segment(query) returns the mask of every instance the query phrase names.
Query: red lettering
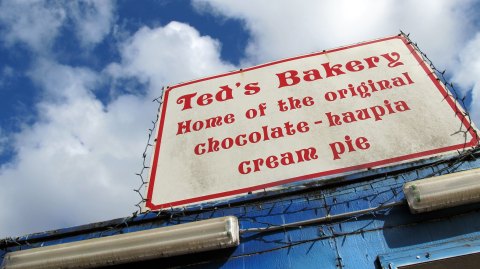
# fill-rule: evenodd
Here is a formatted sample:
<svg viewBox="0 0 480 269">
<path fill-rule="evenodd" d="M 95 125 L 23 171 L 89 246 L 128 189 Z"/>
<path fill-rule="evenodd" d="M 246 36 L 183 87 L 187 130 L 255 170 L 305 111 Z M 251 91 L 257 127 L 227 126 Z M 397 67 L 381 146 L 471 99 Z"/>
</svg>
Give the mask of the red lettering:
<svg viewBox="0 0 480 269">
<path fill-rule="evenodd" d="M 179 122 L 178 125 L 178 129 L 176 135 L 182 134 L 190 132 L 190 126 L 191 120 L 186 120 L 188 121 Z"/>
<path fill-rule="evenodd" d="M 253 170 L 248 166 L 250 163 L 250 161 L 244 161 L 240 163 L 238 167 L 238 171 L 242 174 L 248 174 Z"/>
<path fill-rule="evenodd" d="M 381 117 L 385 115 L 385 109 L 381 106 L 374 106 L 370 108 L 374 116 L 376 122 L 383 119 Z"/>
<path fill-rule="evenodd" d="M 260 141 L 262 137 L 260 133 L 258 132 L 253 132 L 249 135 L 248 139 L 250 143 L 256 143 Z"/>
<path fill-rule="evenodd" d="M 364 59 L 367 64 L 369 69 L 376 67 L 377 67 L 376 63 L 378 63 L 380 59 L 376 56 L 371 56 L 373 57 L 364 58 Z"/>
<path fill-rule="evenodd" d="M 253 172 L 257 172 L 260 171 L 260 167 L 263 166 L 264 162 L 265 161 L 261 158 L 257 159 L 254 159 L 253 161 L 254 167 Z"/>
<path fill-rule="evenodd" d="M 196 101 L 197 105 L 202 106 L 204 106 L 212 104 L 214 100 L 214 96 L 216 101 L 221 102 L 233 99 L 233 96 L 232 89 L 227 85 L 219 87 L 221 90 L 216 93 L 214 94 L 216 95 L 210 94 L 212 93 L 206 93 L 199 96 Z M 177 104 L 183 104 L 182 109 L 182 111 L 187 109 L 191 109 L 192 107 L 192 99 L 198 94 L 196 93 L 192 93 L 181 96 L 177 100 Z"/>
<path fill-rule="evenodd" d="M 340 69 L 342 66 L 342 64 L 336 64 L 332 66 L 331 67 L 329 62 L 327 63 L 323 63 L 322 66 L 324 67 L 326 74 L 327 79 L 329 77 L 341 75 L 346 73 Z"/>
<path fill-rule="evenodd" d="M 363 137 L 359 137 L 355 142 L 356 147 L 360 149 L 365 150 L 369 148 L 370 148 L 370 143 L 369 143 L 367 138 Z"/>
<path fill-rule="evenodd" d="M 226 124 L 230 124 L 234 122 L 235 120 L 234 114 L 230 114 L 232 113 L 228 114 L 224 117 L 224 121 Z"/>
<path fill-rule="evenodd" d="M 247 144 L 246 135 L 247 134 L 242 134 L 238 135 L 235 139 L 235 144 L 238 146 L 243 146 Z"/>
<path fill-rule="evenodd" d="M 354 61 L 347 62 L 345 66 L 347 70 L 353 72 L 357 72 L 363 70 L 364 68 L 363 64 L 360 61 L 356 60 L 352 60 Z"/>
<path fill-rule="evenodd" d="M 260 87 L 257 85 L 260 83 L 256 82 L 255 83 L 251 83 L 247 84 L 244 88 L 245 89 L 244 94 L 247 95 L 253 95 L 259 92 L 260 91 Z"/>
<path fill-rule="evenodd" d="M 222 125 L 222 117 L 220 116 L 216 116 L 218 117 L 213 117 L 205 120 L 206 124 L 206 127 L 204 128 L 213 128 Z"/>
<path fill-rule="evenodd" d="M 265 164 L 268 168 L 272 169 L 278 167 L 279 163 L 278 162 L 278 158 L 275 156 L 273 155 L 268 157 L 267 156 Z"/>
<path fill-rule="evenodd" d="M 345 151 L 345 146 L 340 142 L 334 142 L 329 144 L 330 147 L 333 155 L 333 160 L 335 160 L 340 159 L 340 155 L 344 153 Z"/>
<path fill-rule="evenodd" d="M 201 94 L 197 100 L 197 104 L 201 106 L 205 106 L 211 104 L 213 101 L 213 95 L 208 93 L 205 94 L 202 95 Z"/>
<path fill-rule="evenodd" d="M 211 137 L 207 139 L 208 143 L 208 152 L 216 152 L 220 150 L 220 142 L 212 137 Z"/>
<path fill-rule="evenodd" d="M 325 99 L 328 101 L 335 101 L 337 98 L 337 94 L 334 92 L 330 91 L 330 92 L 325 93 Z"/>
<path fill-rule="evenodd" d="M 321 75 L 320 74 L 319 70 L 315 69 L 313 69 L 311 70 L 303 71 L 304 76 L 303 77 L 304 80 L 307 81 L 312 81 L 320 79 L 322 79 Z"/>
<path fill-rule="evenodd" d="M 309 131 L 310 129 L 307 122 L 302 121 L 297 124 L 297 129 L 300 133 L 304 133 Z"/>
<path fill-rule="evenodd" d="M 219 87 L 223 90 L 221 90 L 215 94 L 215 99 L 220 102 L 229 100 L 233 99 L 233 96 L 232 89 L 227 85 Z"/>
<path fill-rule="evenodd" d="M 234 144 L 234 140 L 232 138 L 228 137 L 223 140 L 222 141 L 221 145 L 223 149 L 230 149 Z"/>
<path fill-rule="evenodd" d="M 176 135 L 189 133 L 193 130 L 194 131 L 199 131 L 203 129 L 205 129 L 214 128 L 222 125 L 223 123 L 228 124 L 235 122 L 235 119 L 234 114 L 230 113 L 226 115 L 222 117 L 223 116 L 218 116 L 197 121 L 193 122 L 193 125 L 191 120 L 184 121 L 177 124 L 177 131 Z"/>
<path fill-rule="evenodd" d="M 196 145 L 194 149 L 194 153 L 197 155 L 201 155 L 205 153 L 206 151 L 204 147 L 205 147 L 205 143 L 199 143 L 201 144 Z"/>
<path fill-rule="evenodd" d="M 190 93 L 192 94 L 187 94 L 182 96 L 177 99 L 177 104 L 183 104 L 182 111 L 186 109 L 190 109 L 192 108 L 191 101 L 194 96 L 196 96 L 197 93 Z"/>
<path fill-rule="evenodd" d="M 383 57 L 388 61 L 388 67 L 392 68 L 397 66 L 404 65 L 403 62 L 400 62 L 400 54 L 396 52 L 391 52 L 390 55 L 388 53 L 380 55 Z"/>
<path fill-rule="evenodd" d="M 294 151 L 295 155 L 291 152 L 287 152 L 283 153 L 278 156 L 274 155 L 269 156 L 265 158 L 258 158 L 250 161 L 246 161 L 240 162 L 238 166 L 238 170 L 240 174 L 248 174 L 252 172 L 257 172 L 261 171 L 263 166 L 270 169 L 274 169 L 280 166 L 286 166 L 302 162 L 311 161 L 319 158 L 314 147 L 311 147 Z"/>
<path fill-rule="evenodd" d="M 350 137 L 351 136 L 346 135 L 345 137 L 345 141 L 344 142 L 340 142 L 342 141 L 330 143 L 329 145 L 331 149 L 333 157 L 333 160 L 341 159 L 340 155 L 345 154 L 348 147 L 348 152 L 356 152 L 355 145 L 358 149 L 365 150 L 371 147 L 370 146 L 370 145 L 367 138 L 363 137 L 356 138 L 354 142 L 353 141 Z M 347 147 L 346 148 L 345 145 L 346 144 Z"/>
<path fill-rule="evenodd" d="M 287 135 L 294 135 L 296 132 L 296 130 L 292 129 L 293 126 L 294 125 L 289 122 L 285 122 L 284 125 L 284 127 L 286 131 Z"/>
<path fill-rule="evenodd" d="M 197 121 L 193 123 L 192 128 L 194 131 L 198 131 L 202 129 L 203 129 L 204 125 L 203 121 Z"/>
<path fill-rule="evenodd" d="M 348 93 L 347 89 L 341 89 L 337 91 L 339 93 L 340 97 L 340 99 L 342 99 L 346 98 L 346 94 Z"/>
<path fill-rule="evenodd" d="M 292 86 L 297 84 L 300 82 L 300 78 L 297 77 L 298 73 L 298 72 L 294 70 L 290 70 L 285 72 L 276 74 L 279 80 L 279 84 L 278 88 L 280 88 L 288 86 Z"/>
<path fill-rule="evenodd" d="M 342 125 L 342 123 L 340 119 L 340 116 L 330 113 L 332 112 L 327 112 L 329 113 L 326 113 L 327 118 L 329 122 L 329 126 L 331 127 L 333 126 Z"/>
<path fill-rule="evenodd" d="M 310 106 L 314 105 L 315 102 L 314 101 L 312 97 L 308 96 L 303 99 L 303 104 L 306 106 Z"/>
<path fill-rule="evenodd" d="M 299 162 L 310 161 L 314 159 L 318 159 L 318 157 L 316 153 L 316 149 L 314 147 L 310 147 L 306 149 L 297 150 L 296 152 L 297 158 L 297 162 Z"/>
</svg>

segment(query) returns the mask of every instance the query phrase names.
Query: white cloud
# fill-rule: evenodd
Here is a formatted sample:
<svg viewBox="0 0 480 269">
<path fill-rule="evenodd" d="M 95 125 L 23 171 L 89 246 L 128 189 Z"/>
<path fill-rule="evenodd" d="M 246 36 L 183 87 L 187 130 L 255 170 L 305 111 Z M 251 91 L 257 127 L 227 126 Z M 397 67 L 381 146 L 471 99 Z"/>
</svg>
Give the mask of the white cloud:
<svg viewBox="0 0 480 269">
<path fill-rule="evenodd" d="M 165 26 L 152 29 L 148 27 L 144 27 L 139 30 L 129 39 L 122 44 L 120 49 L 123 61 L 119 64 L 112 64 L 107 69 L 110 74 L 115 77 L 136 77 L 142 81 L 150 84 L 153 96 L 159 97 L 161 87 L 173 83 L 179 83 L 185 81 L 235 69 L 233 65 L 223 62 L 220 58 L 220 43 L 208 36 L 200 36 L 199 32 L 189 25 L 177 22 L 171 22 Z"/>
<path fill-rule="evenodd" d="M 134 174 L 139 168 L 141 160 L 141 154 L 146 138 L 146 127 L 155 112 L 155 107 L 141 97 L 126 95 L 122 96 L 105 106 L 91 94 L 91 90 L 98 86 L 99 76 L 88 69 L 65 66 L 43 60 L 31 73 L 32 79 L 45 89 L 48 97 L 38 104 L 39 120 L 31 126 L 25 126 L 21 132 L 13 136 L 13 147 L 17 154 L 13 163 L 1 168 L 0 177 L 2 184 L 0 191 L 1 202 L 0 227 L 10 227 L 1 231 L 2 236 L 38 231 L 125 216 L 136 210 L 133 206 L 140 199 L 131 189 L 138 184 Z"/>
<path fill-rule="evenodd" d="M 110 0 L 98 1 L 87 0 L 79 1 L 70 1 L 65 5 L 56 1 L 25 0 L 13 1 L 8 0 L 0 2 L 0 24 L 4 24 L 4 41 L 7 46 L 12 46 L 18 43 L 24 44 L 37 53 L 48 53 L 55 39 L 60 35 L 63 28 L 70 19 L 75 27 L 71 30 L 75 32 L 79 42 L 85 46 L 90 46 L 99 43 L 110 32 L 111 26 L 114 21 L 114 6 Z"/>
<path fill-rule="evenodd" d="M 73 67 L 59 64 L 49 58 L 38 58 L 28 75 L 42 90 L 42 99 L 36 106 L 39 118 L 33 125 L 23 127 L 21 132 L 13 135 L 12 146 L 16 153 L 14 161 L 0 168 L 0 213 L 0 227 L 9 227 L 0 230 L 0 236 L 11 236 L 127 216 L 137 209 L 133 206 L 141 199 L 132 189 L 139 187 L 140 180 L 134 175 L 142 166 L 142 155 L 147 137 L 147 129 L 151 127 L 151 120 L 155 118 L 156 106 L 151 97 L 161 95 L 160 87 L 167 82 L 175 82 L 224 71 L 234 67 L 220 60 L 219 43 L 207 36 L 200 36 L 196 30 L 188 25 L 174 22 L 154 29 L 142 28 L 119 47 L 122 58 L 121 63 L 112 64 L 103 72 L 97 73 L 85 67 Z M 120 94 L 105 106 L 96 98 L 94 92 L 109 75 L 115 75 L 115 79 L 140 79 L 150 84 L 146 95 Z"/>
<path fill-rule="evenodd" d="M 114 6 L 112 2 L 106 0 L 100 1 L 87 0 L 83 1 L 68 1 L 70 14 L 75 26 L 78 39 L 84 46 L 94 45 L 103 40 L 104 36 L 110 32 L 114 19 Z"/>
<path fill-rule="evenodd" d="M 425 50 L 434 56 L 437 64 L 443 65 L 451 62 L 453 58 L 449 57 L 465 40 L 466 36 L 465 31 L 468 25 L 468 19 L 462 11 L 469 6 L 469 1 L 413 1 L 386 1 L 378 0 L 358 1 L 346 0 L 324 1 L 277 1 L 273 6 L 271 2 L 244 1 L 195 0 L 194 3 L 198 10 L 205 12 L 209 11 L 219 15 L 241 19 L 252 36 L 246 51 L 249 63 L 258 63 L 335 47 L 395 34 L 401 29 L 407 32 L 411 32 L 413 37 L 421 46 Z"/>
<path fill-rule="evenodd" d="M 467 44 L 460 54 L 460 66 L 459 71 L 455 72 L 454 81 L 460 85 L 464 90 L 463 95 L 466 89 L 472 89 L 472 101 L 470 109 L 470 113 L 474 122 L 476 122 L 478 127 L 480 124 L 480 32 L 477 32 L 475 37 Z"/>
<path fill-rule="evenodd" d="M 94 89 L 99 79 L 95 73 L 87 68 L 62 66 L 46 58 L 39 58 L 35 64 L 33 69 L 29 72 L 29 74 L 33 81 L 43 88 L 43 92 L 44 98 L 51 99 L 61 99 L 65 101 L 68 101 L 80 98 L 84 98 L 88 96 L 90 92 L 90 89 Z"/>
<path fill-rule="evenodd" d="M 4 36 L 3 40 L 10 46 L 20 43 L 26 44 L 35 51 L 42 51 L 50 46 L 55 37 L 59 34 L 59 31 L 66 17 L 66 13 L 64 9 L 55 3 L 37 0 L 29 1 L 22 0 L 18 1 L 7 1 L 0 2 L 0 23 L 4 24 L 5 30 L 1 32 Z"/>
<path fill-rule="evenodd" d="M 269 2 L 246 1 L 194 0 L 194 6 L 201 12 L 210 12 L 219 16 L 242 20 L 251 37 L 246 48 L 246 55 L 242 65 L 250 65 L 354 43 L 396 34 L 401 30 L 411 34 L 410 36 L 430 58 L 438 69 L 447 69 L 447 74 L 456 76 L 463 81 L 463 86 L 474 85 L 473 93 L 472 114 L 480 126 L 480 97 L 479 82 L 480 72 L 476 68 L 480 60 L 478 52 L 478 37 L 474 40 L 476 32 L 475 23 L 479 13 L 472 12 L 474 1 L 469 0 L 439 1 L 435 0 L 419 1 L 369 0 L 365 1 L 345 0 L 323 1 L 277 1 L 273 4 Z M 470 39 L 470 44 L 461 55 L 461 61 L 458 61 L 459 54 Z"/>
</svg>

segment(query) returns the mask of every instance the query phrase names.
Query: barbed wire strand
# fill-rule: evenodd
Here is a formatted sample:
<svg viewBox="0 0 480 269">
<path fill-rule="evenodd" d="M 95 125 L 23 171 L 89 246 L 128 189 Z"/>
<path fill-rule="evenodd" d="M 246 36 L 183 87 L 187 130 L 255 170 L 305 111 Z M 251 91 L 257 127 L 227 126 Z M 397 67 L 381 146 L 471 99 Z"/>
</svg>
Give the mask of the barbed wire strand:
<svg viewBox="0 0 480 269">
<path fill-rule="evenodd" d="M 148 153 L 150 149 L 152 149 L 156 142 L 155 131 L 157 127 L 159 120 L 159 115 L 163 102 L 163 96 L 164 88 L 161 89 L 162 95 L 156 98 L 152 102 L 158 103 L 158 106 L 156 115 L 155 120 L 151 122 L 152 126 L 148 130 L 148 136 L 146 145 L 142 154 L 142 167 L 139 173 L 135 173 L 140 180 L 140 186 L 134 190 L 140 197 L 140 201 L 134 206 L 139 209 L 131 215 L 136 216 L 142 212 L 142 206 L 146 201 L 147 198 L 142 194 L 148 182 L 144 177 L 144 175 L 148 177 L 148 174 L 145 173 L 151 169 L 148 164 L 150 160 L 147 160 Z"/>
<path fill-rule="evenodd" d="M 204 213 L 209 213 L 212 217 L 219 208 L 235 209 L 240 207 L 242 213 L 238 216 L 240 220 L 259 225 L 263 227 L 248 228 L 240 230 L 243 236 L 250 233 L 255 234 L 266 232 L 276 232 L 281 231 L 285 232 L 289 229 L 300 229 L 305 226 L 328 224 L 335 225 L 354 220 L 381 211 L 389 210 L 405 203 L 404 199 L 398 200 L 397 194 L 401 193 L 399 185 L 378 192 L 374 195 L 370 193 L 363 197 L 356 197 L 357 200 L 366 199 L 370 205 L 378 195 L 383 195 L 389 192 L 393 193 L 393 197 L 373 207 L 334 215 L 330 215 L 332 207 L 346 203 L 333 200 L 330 204 L 326 198 L 333 195 L 320 183 L 317 187 L 303 189 L 298 192 L 298 186 L 285 186 L 282 191 L 286 193 L 295 190 L 295 197 L 287 200 L 282 196 L 269 196 L 270 192 L 264 189 L 264 197 L 250 201 L 248 200 L 232 203 L 228 201 L 221 201 L 211 204 L 202 205 L 193 209 L 185 207 L 178 209 L 172 208 L 156 212 L 156 217 L 165 219 L 170 222 L 177 222 L 207 219 Z M 476 160 L 480 150 L 478 144 L 470 149 L 465 148 L 457 152 L 456 157 L 437 160 L 427 165 L 420 165 L 414 168 L 387 173 L 381 178 L 371 179 L 364 182 L 360 180 L 343 182 L 342 184 L 356 184 L 351 188 L 360 188 L 369 187 L 375 191 L 374 184 L 396 176 L 400 177 L 405 183 L 409 180 L 407 174 L 414 173 L 417 179 L 454 172 L 465 162 L 471 160 Z M 140 196 L 140 201 L 134 206 L 139 209 L 130 216 L 123 219 L 119 224 L 105 227 L 98 235 L 103 237 L 106 232 L 119 231 L 123 228 L 128 228 L 137 217 L 141 215 L 146 216 L 149 211 L 142 212 L 142 205 L 147 201 L 143 191 L 148 183 L 146 179 L 149 168 L 148 152 L 152 150 L 155 142 L 155 131 L 159 122 L 159 113 L 163 103 L 162 95 L 152 101 L 158 103 L 158 108 L 156 117 L 148 131 L 148 139 L 142 157 L 142 167 L 136 175 L 139 179 L 141 185 L 133 190 Z M 325 210 L 326 216 L 284 224 L 272 223 L 262 220 L 257 220 L 258 216 L 251 216 L 258 212 L 266 212 L 269 216 L 276 206 L 282 206 L 283 202 L 291 203 L 283 210 L 283 214 L 292 214 L 296 212 L 288 212 L 290 206 L 300 203 L 311 203 L 321 199 L 321 206 L 307 208 L 315 212 Z M 453 83 L 447 81 L 445 70 L 441 71 L 436 68 L 431 61 L 409 37 L 409 35 L 400 30 L 400 34 L 404 36 L 433 71 L 438 80 L 445 86 L 447 94 L 446 98 L 452 97 L 458 108 L 459 104 L 465 110 L 455 109 L 455 115 L 465 117 L 469 125 L 474 126 L 465 103 L 465 97 L 460 97 Z M 4 256 L 8 249 L 6 246 L 15 246 L 21 248 L 30 245 L 29 241 L 16 238 L 8 237 L 0 241 L 1 249 Z M 459 130 L 453 134 L 464 133 L 465 141 L 468 134 L 474 133 L 478 141 L 478 132 L 474 129 L 464 128 L 462 123 Z M 318 241 L 322 238 L 318 238 L 300 241 L 290 241 L 285 243 L 289 246 Z M 367 226 L 355 232 L 368 231 Z M 432 170 L 426 175 L 421 176 L 422 172 Z M 45 243 L 34 241 L 38 244 L 42 245 Z M 270 249 L 261 252 L 267 252 L 272 250 Z"/>
</svg>

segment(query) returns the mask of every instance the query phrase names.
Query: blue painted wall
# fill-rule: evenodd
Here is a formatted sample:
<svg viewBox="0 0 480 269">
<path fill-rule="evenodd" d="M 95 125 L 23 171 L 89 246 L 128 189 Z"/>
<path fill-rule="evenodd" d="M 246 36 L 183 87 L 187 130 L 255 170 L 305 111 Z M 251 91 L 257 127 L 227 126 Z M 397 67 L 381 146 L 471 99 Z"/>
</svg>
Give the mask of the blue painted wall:
<svg viewBox="0 0 480 269">
<path fill-rule="evenodd" d="M 366 209 L 404 200 L 402 187 L 405 182 L 433 176 L 480 167 L 480 151 L 476 150 L 451 158 L 424 160 L 392 167 L 372 170 L 323 181 L 314 180 L 288 186 L 279 190 L 261 192 L 219 203 L 204 204 L 181 209 L 147 213 L 142 215 L 37 234 L 0 242 L 1 253 L 45 245 L 50 245 L 172 225 L 228 215 L 238 216 L 242 230 L 248 230 L 241 235 L 241 244 L 236 248 L 145 262 L 135 265 L 144 268 L 165 268 L 178 266 L 192 268 L 381 268 L 382 264 L 386 268 L 408 263 L 426 261 L 480 250 L 476 244 L 480 245 L 480 203 L 423 214 L 413 215 L 405 204 L 341 219 L 300 227 L 295 227 L 269 232 L 248 232 L 249 228 L 267 227 Z M 135 268 L 131 264 L 112 268 Z"/>
</svg>

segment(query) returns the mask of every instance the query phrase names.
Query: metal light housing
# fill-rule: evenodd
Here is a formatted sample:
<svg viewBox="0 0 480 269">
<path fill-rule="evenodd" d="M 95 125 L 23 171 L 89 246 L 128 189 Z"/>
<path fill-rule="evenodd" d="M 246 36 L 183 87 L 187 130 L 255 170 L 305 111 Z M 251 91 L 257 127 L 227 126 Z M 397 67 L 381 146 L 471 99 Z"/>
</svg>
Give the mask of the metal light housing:
<svg viewBox="0 0 480 269">
<path fill-rule="evenodd" d="M 418 180 L 406 183 L 403 188 L 411 213 L 420 213 L 467 204 L 478 202 L 480 202 L 480 169 L 473 169 L 471 170 Z"/>
<path fill-rule="evenodd" d="M 237 217 L 232 216 L 224 217 L 136 232 L 55 245 L 11 252 L 5 255 L 1 269 L 15 269 L 30 268 L 34 269 L 61 268 L 92 268 L 110 265 L 129 263 L 159 258 L 238 246 L 239 242 L 239 229 Z"/>
</svg>

